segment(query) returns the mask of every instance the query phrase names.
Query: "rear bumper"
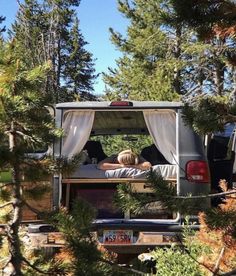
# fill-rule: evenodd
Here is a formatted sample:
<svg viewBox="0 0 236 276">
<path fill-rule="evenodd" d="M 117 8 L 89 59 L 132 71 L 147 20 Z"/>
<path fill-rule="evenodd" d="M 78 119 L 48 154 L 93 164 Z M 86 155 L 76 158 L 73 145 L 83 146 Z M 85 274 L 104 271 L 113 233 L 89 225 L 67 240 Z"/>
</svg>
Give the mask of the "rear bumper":
<svg viewBox="0 0 236 276">
<path fill-rule="evenodd" d="M 138 254 L 149 251 L 153 249 L 157 246 L 166 246 L 171 244 L 172 243 L 179 243 L 181 240 L 181 233 L 173 232 L 163 232 L 165 233 L 157 232 L 134 232 L 133 242 L 130 244 L 104 244 L 101 242 L 100 244 L 108 250 L 114 252 L 118 254 Z M 98 241 L 100 239 L 102 242 L 102 237 L 98 237 Z"/>
<path fill-rule="evenodd" d="M 180 220 L 176 222 L 171 221 L 163 222 L 153 220 L 153 221 L 148 220 L 150 221 L 126 220 L 98 220 L 92 224 L 92 231 L 97 231 L 106 229 L 109 230 L 109 229 L 116 230 L 120 229 L 138 231 L 143 232 L 141 231 L 148 232 L 182 232 L 184 226 Z M 196 223 L 189 226 L 194 230 L 198 230 L 200 226 Z"/>
<path fill-rule="evenodd" d="M 127 221 L 113 222 L 106 222 L 98 221 L 92 225 L 92 231 L 94 238 L 98 241 L 99 245 L 103 246 L 109 251 L 114 252 L 118 254 L 139 254 L 153 249 L 157 246 L 167 246 L 173 243 L 180 243 L 182 235 L 181 234 L 183 230 L 183 225 L 179 224 L 162 224 L 158 223 L 130 222 L 128 219 Z M 61 233 L 53 231 L 47 232 L 51 227 L 48 225 L 38 225 L 39 228 L 37 230 L 37 225 L 33 225 L 28 234 L 29 240 L 30 245 L 37 248 L 44 247 L 65 247 L 65 242 Z M 132 230 L 133 234 L 133 238 L 131 244 L 108 244 L 104 243 L 103 232 L 105 230 Z M 195 230 L 199 230 L 199 225 L 190 225 L 191 229 Z"/>
<path fill-rule="evenodd" d="M 167 246 L 173 243 L 177 244 L 181 242 L 184 225 L 177 223 L 162 224 L 155 222 L 151 223 L 137 222 L 129 222 L 128 220 L 119 223 L 103 222 L 93 224 L 93 229 L 95 237 L 103 247 L 110 251 L 114 252 L 118 254 L 139 254 L 153 249 L 157 246 Z M 109 244 L 103 243 L 103 230 L 133 230 L 133 239 L 132 243 L 128 244 Z M 194 230 L 198 230 L 200 226 L 195 224 L 188 226 Z"/>
<path fill-rule="evenodd" d="M 148 252 L 151 250 L 155 249 L 156 246 L 167 246 L 171 244 L 169 243 L 165 243 L 167 244 L 151 244 L 147 245 L 141 244 L 138 245 L 138 244 L 127 246 L 121 246 L 117 245 L 111 246 L 103 245 L 105 249 L 106 249 L 110 252 L 113 252 L 117 254 L 134 254 L 136 255 Z"/>
</svg>

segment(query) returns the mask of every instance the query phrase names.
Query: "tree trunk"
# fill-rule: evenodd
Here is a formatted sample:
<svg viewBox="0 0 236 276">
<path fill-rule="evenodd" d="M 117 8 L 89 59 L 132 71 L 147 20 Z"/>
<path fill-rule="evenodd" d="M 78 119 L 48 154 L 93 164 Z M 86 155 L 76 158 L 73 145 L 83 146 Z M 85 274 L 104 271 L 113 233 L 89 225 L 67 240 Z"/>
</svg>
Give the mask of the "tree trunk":
<svg viewBox="0 0 236 276">
<path fill-rule="evenodd" d="M 230 95 L 231 101 L 232 99 L 233 104 L 236 104 L 236 66 L 232 66 L 232 79 L 233 87 L 232 91 Z"/>
<path fill-rule="evenodd" d="M 221 53 L 223 48 L 225 44 L 225 41 L 221 39 L 217 39 L 215 43 L 216 50 L 215 55 L 215 67 L 214 78 L 215 90 L 215 94 L 221 96 L 223 95 L 224 83 L 224 71 L 225 63 L 220 60 Z"/>
<path fill-rule="evenodd" d="M 181 39 L 182 31 L 181 26 L 177 26 L 176 29 L 176 40 L 174 53 L 174 57 L 178 60 L 180 58 L 181 52 Z M 181 71 L 178 68 L 178 64 L 174 69 L 174 75 L 173 86 L 176 93 L 180 95 L 181 93 L 181 79 L 180 81 L 181 73 L 180 75 Z"/>
<path fill-rule="evenodd" d="M 13 167 L 12 184 L 12 191 L 13 213 L 13 217 L 11 221 L 8 226 L 8 238 L 10 258 L 9 264 L 11 265 L 9 273 L 10 276 L 16 275 L 19 276 L 23 275 L 21 271 L 22 258 L 20 246 L 19 232 L 19 228 L 21 220 L 22 214 L 22 205 L 21 190 L 20 169 L 19 160 L 15 149 L 16 147 L 16 135 L 14 129 L 14 122 L 12 122 L 11 127 L 11 131 L 9 135 L 9 147 L 14 157 Z"/>
<path fill-rule="evenodd" d="M 219 61 L 216 61 L 215 78 L 216 91 L 216 95 L 218 95 L 222 96 L 223 92 L 224 73 L 224 65 L 221 61 L 217 60 Z"/>
</svg>

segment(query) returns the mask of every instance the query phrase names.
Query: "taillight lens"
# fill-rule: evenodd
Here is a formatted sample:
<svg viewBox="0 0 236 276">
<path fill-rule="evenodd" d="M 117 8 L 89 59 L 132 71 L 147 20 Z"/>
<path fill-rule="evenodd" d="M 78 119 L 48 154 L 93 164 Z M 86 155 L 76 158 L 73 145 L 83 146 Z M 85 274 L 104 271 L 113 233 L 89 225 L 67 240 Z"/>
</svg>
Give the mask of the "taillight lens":
<svg viewBox="0 0 236 276">
<path fill-rule="evenodd" d="M 206 161 L 199 160 L 195 160 L 193 161 L 189 161 L 186 166 L 186 174 L 187 180 L 191 182 L 208 183 L 210 180 L 209 174 L 209 170 L 208 165 Z"/>
<path fill-rule="evenodd" d="M 133 106 L 133 102 L 127 101 L 114 101 L 110 103 L 110 106 L 119 106 L 117 107 L 122 106 L 120 107 L 125 106 Z"/>
</svg>

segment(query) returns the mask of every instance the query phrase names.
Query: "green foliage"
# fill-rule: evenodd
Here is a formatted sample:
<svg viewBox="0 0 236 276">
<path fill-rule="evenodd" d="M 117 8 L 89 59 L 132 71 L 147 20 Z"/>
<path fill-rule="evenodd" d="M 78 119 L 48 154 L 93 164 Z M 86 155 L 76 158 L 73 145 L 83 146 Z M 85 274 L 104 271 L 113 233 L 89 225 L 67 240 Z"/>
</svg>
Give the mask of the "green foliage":
<svg viewBox="0 0 236 276">
<path fill-rule="evenodd" d="M 59 261 L 56 261 L 54 258 L 50 259 L 47 257 L 45 256 L 44 258 L 44 254 L 45 253 L 37 251 L 39 252 L 34 252 L 35 256 L 38 256 L 33 258 L 31 254 L 30 258 L 31 256 L 31 262 L 35 267 L 40 268 L 40 270 L 46 274 L 50 275 L 54 275 L 61 276 L 69 275 L 70 271 L 63 262 Z M 44 273 L 38 272 L 35 269 L 28 266 L 24 266 L 23 269 L 24 276 L 32 276 L 32 275 L 36 276 L 40 276 Z"/>
<path fill-rule="evenodd" d="M 205 223 L 211 231 L 212 230 L 221 231 L 225 236 L 229 236 L 232 240 L 236 241 L 236 214 L 235 210 L 236 210 L 235 198 L 229 198 L 218 207 L 220 208 L 213 208 L 206 211 L 204 217 Z M 229 237 L 227 240 L 228 240 L 229 243 Z"/>
<path fill-rule="evenodd" d="M 19 41 L 19 48 L 22 57 L 29 68 L 33 68 L 37 65 L 41 65 L 48 61 L 52 63 L 50 73 L 40 90 L 40 93 L 47 96 L 50 101 L 54 102 L 72 101 L 79 97 L 84 100 L 87 97 L 92 97 L 91 94 L 93 82 L 96 77 L 94 73 L 95 72 L 92 54 L 85 49 L 86 43 L 79 29 L 79 24 L 76 13 L 75 8 L 79 6 L 80 0 L 67 1 L 49 0 L 42 1 L 34 0 L 28 0 L 21 4 L 17 15 L 17 19 L 13 25 L 13 29 L 11 36 Z"/>
<path fill-rule="evenodd" d="M 156 62 L 156 68 L 153 68 L 151 72 L 147 72 L 151 70 L 144 68 L 147 62 L 133 61 L 130 59 L 123 58 L 118 61 L 120 71 L 114 71 L 110 69 L 109 74 L 104 74 L 104 80 L 112 89 L 107 88 L 106 93 L 106 97 L 110 100 L 128 99 L 133 100 L 161 100 L 165 101 L 178 100 L 179 98 L 178 94 L 173 91 L 172 85 L 174 77 L 172 69 L 172 65 L 166 63 L 165 59 L 160 61 L 161 62 Z M 168 70 L 171 68 L 171 71 Z"/>
<path fill-rule="evenodd" d="M 72 209 L 70 213 L 63 209 L 57 214 L 55 214 L 54 219 L 55 220 L 57 224 L 54 226 L 57 226 L 58 230 L 64 233 L 65 233 L 65 238 L 68 239 L 72 239 L 77 238 L 76 234 L 77 236 L 82 238 L 87 235 L 89 235 L 90 237 L 90 229 L 92 222 L 92 220 L 96 217 L 96 213 L 95 209 L 90 206 L 90 204 L 85 201 L 81 200 L 73 202 L 73 206 Z M 92 236 L 91 235 L 91 240 L 92 240 Z"/>
<path fill-rule="evenodd" d="M 121 135 L 107 136 L 109 135 L 105 135 L 101 136 L 93 137 L 92 140 L 98 140 L 101 142 L 104 152 L 109 156 L 110 156 L 117 153 L 125 149 L 132 149 L 135 153 L 140 154 L 141 149 L 151 144 L 152 144 L 152 140 L 150 136 L 138 135 L 130 135 L 132 136 L 126 135 L 128 136 Z"/>
<path fill-rule="evenodd" d="M 0 67 L 1 71 L 0 82 L 0 135 L 2 139 L 0 146 L 1 156 L 1 167 L 4 167 L 8 163 L 12 164 L 16 156 L 24 159 L 24 153 L 28 151 L 28 148 L 38 147 L 43 144 L 48 145 L 52 142 L 55 137 L 55 133 L 52 118 L 45 106 L 47 99 L 38 93 L 38 89 L 40 89 L 40 85 L 45 78 L 50 68 L 50 64 L 40 65 L 32 69 L 28 69 L 25 63 L 19 59 L 18 46 L 17 42 L 15 41 L 9 43 L 3 43 L 0 49 Z M 14 152 L 9 149 L 9 138 L 10 134 L 15 135 L 15 139 Z"/>
<path fill-rule="evenodd" d="M 153 1 L 134 0 L 136 1 L 119 1 L 119 11 L 128 19 L 130 23 L 127 29 L 127 33 L 123 36 L 110 28 L 111 40 L 124 55 L 117 60 L 117 69 L 109 68 L 109 73 L 104 75 L 104 80 L 107 84 L 106 95 L 107 99 L 132 99 L 170 101 L 179 100 L 181 95 L 198 88 L 199 84 L 209 91 L 209 85 L 215 90 L 215 85 L 212 74 L 210 75 L 209 71 L 216 67 L 219 60 L 223 63 L 224 54 L 217 48 L 218 42 L 206 44 L 198 41 L 196 35 L 191 28 L 188 28 L 178 20 L 175 8 L 172 4 L 172 1 Z M 229 49 L 225 46 L 224 50 Z M 202 80 L 208 80 L 203 83 Z"/>
<path fill-rule="evenodd" d="M 195 34 L 191 37 L 192 45 L 182 44 L 183 56 L 188 65 L 186 77 L 186 81 L 188 85 L 187 94 L 183 99 L 188 101 L 185 108 L 186 122 L 193 126 L 198 133 L 208 133 L 223 130 L 223 125 L 228 122 L 235 122 L 235 82 L 234 77 L 235 51 L 235 16 L 236 6 L 234 1 L 228 0 L 224 1 L 220 0 L 212 1 L 205 0 L 205 1 L 186 0 L 182 1 L 174 0 L 169 1 L 175 12 L 175 16 L 164 15 L 164 20 L 168 24 L 177 23 L 185 26 L 185 28 L 194 30 Z"/>
<path fill-rule="evenodd" d="M 45 184 L 41 182 L 40 185 L 38 185 L 28 188 L 24 189 L 24 196 L 27 200 L 29 198 L 35 200 L 41 200 L 44 195 L 45 194 L 51 191 L 51 185 Z"/>
<path fill-rule="evenodd" d="M 0 217 L 0 222 L 3 224 L 7 224 L 12 218 L 12 212 L 8 209 L 7 208 L 1 212 Z"/>
<path fill-rule="evenodd" d="M 170 184 L 168 181 L 164 180 L 162 176 L 156 173 L 151 171 L 148 175 L 147 180 L 147 184 L 153 191 L 153 193 L 141 194 L 143 193 L 134 193 L 130 185 L 125 184 L 121 184 L 118 186 L 116 202 L 124 211 L 130 211 L 136 214 L 141 213 L 145 210 L 148 205 L 158 201 L 161 201 L 163 205 L 170 211 L 176 211 L 180 206 L 175 198 L 176 194 L 176 190 L 175 186 Z"/>
<path fill-rule="evenodd" d="M 1 92 L 0 97 L 0 104 L 2 108 L 0 110 L 0 134 L 2 138 L 0 146 L 1 158 L 0 163 L 0 167 L 12 171 L 15 166 L 22 166 L 17 170 L 21 175 L 25 175 L 27 179 L 35 181 L 49 175 L 49 169 L 42 160 L 35 160 L 27 158 L 26 153 L 33 149 L 43 145 L 49 146 L 53 141 L 56 136 L 52 118 L 45 106 L 47 100 L 38 93 L 38 89 L 49 71 L 50 67 L 49 63 L 44 64 L 29 70 L 24 62 L 18 58 L 18 43 L 15 41 L 8 44 L 3 44 L 0 51 L 0 67 L 2 73 L 0 77 L 1 82 L 0 87 Z M 14 143 L 12 146 L 10 136 L 12 133 L 14 136 Z M 5 190 L 1 189 L 2 199 L 5 192 Z M 16 181 L 11 178 L 11 182 Z M 17 181 L 20 181 L 19 176 Z M 37 190 L 37 195 L 40 195 Z"/>
<path fill-rule="evenodd" d="M 83 155 L 84 154 L 80 153 L 73 156 L 73 157 L 69 159 L 66 157 L 60 156 L 62 157 L 56 158 L 55 162 L 55 166 L 53 168 L 52 166 L 52 171 L 57 172 L 57 173 L 60 172 L 64 174 L 65 175 L 70 175 L 78 166 L 79 165 L 83 163 Z"/>
<path fill-rule="evenodd" d="M 91 208 L 89 204 L 83 201 L 79 201 L 74 203 L 72 210 L 70 214 L 63 210 L 54 216 L 55 226 L 63 233 L 69 248 L 72 254 L 75 258 L 74 269 L 74 275 L 85 275 L 88 271 L 91 275 L 98 272 L 99 276 L 99 267 L 97 266 L 97 262 L 101 257 L 101 253 L 98 251 L 96 243 L 89 231 L 91 226 L 92 221 L 95 217 L 95 210 Z"/>
<path fill-rule="evenodd" d="M 204 244 L 199 241 L 197 237 L 199 232 L 192 229 L 192 225 L 193 227 L 195 223 L 190 222 L 190 217 L 188 216 L 186 216 L 183 223 L 183 230 L 180 237 L 181 243 L 184 247 L 185 253 L 188 253 L 193 259 L 197 260 L 197 259 L 202 253 L 206 253 L 207 254 L 211 252 L 211 250 L 209 246 Z"/>
<path fill-rule="evenodd" d="M 143 206 L 148 203 L 147 202 L 149 198 L 146 196 L 142 194 L 134 194 L 130 185 L 128 184 L 130 183 L 127 183 L 123 184 L 119 184 L 117 188 L 117 194 L 114 199 L 115 202 L 117 206 L 121 207 L 124 212 L 129 211 L 134 212 L 132 213 L 138 214 L 142 212 Z"/>
<path fill-rule="evenodd" d="M 203 210 L 207 208 L 207 205 L 204 206 L 202 199 L 192 199 L 191 195 L 187 195 L 187 198 L 178 198 L 177 196 L 176 185 L 168 181 L 163 179 L 163 177 L 154 171 L 149 171 L 147 178 L 147 184 L 153 192 L 144 194 L 142 193 L 135 193 L 132 189 L 131 185 L 125 184 L 121 184 L 118 186 L 117 195 L 115 200 L 117 205 L 121 207 L 123 211 L 130 211 L 136 214 L 142 213 L 148 206 L 156 202 L 161 202 L 162 206 L 169 212 L 179 212 L 183 215 L 188 215 L 193 214 L 197 211 Z"/>
<path fill-rule="evenodd" d="M 41 97 L 37 90 L 39 88 L 42 81 L 46 76 L 50 67 L 49 64 L 41 65 L 36 68 L 28 70 L 25 65 L 17 56 L 18 47 L 17 43 L 13 42 L 14 43 L 2 45 L 0 53 L 0 66 L 2 73 L 0 77 L 0 106 L 2 107 L 0 110 L 0 131 L 3 136 L 7 128 L 10 129 L 11 124 L 14 120 L 16 134 L 18 137 L 19 153 L 22 146 L 24 147 L 31 146 L 31 147 L 41 145 L 45 140 L 49 145 L 53 140 L 54 136 L 53 131 L 54 127 L 52 122 L 52 118 L 45 107 L 46 102 L 44 97 Z M 7 153 L 6 148 L 4 151 L 4 145 L 1 145 L 3 151 L 6 153 L 5 157 L 10 156 L 10 153 Z"/>
<path fill-rule="evenodd" d="M 31 170 L 31 165 L 34 164 L 34 168 L 46 170 L 46 166 L 38 166 L 44 160 L 29 160 L 28 153 L 31 149 L 36 149 L 43 145 L 47 147 L 54 141 L 57 133 L 55 130 L 53 119 L 45 105 L 50 103 L 47 97 L 39 92 L 51 69 L 51 64 L 47 63 L 33 67 L 28 66 L 20 52 L 19 44 L 17 40 L 13 40 L 8 43 L 1 41 L 0 54 L 0 135 L 1 139 L 0 146 L 0 151 L 1 155 L 0 162 L 0 167 L 12 171 L 12 178 L 10 182 L 0 188 L 0 195 L 2 200 L 10 200 L 1 209 L 1 220 L 8 224 L 7 230 L 9 251 L 8 254 L 10 258 L 13 270 L 12 275 L 21 275 L 22 254 L 20 245 L 19 228 L 22 219 L 21 212 L 24 205 L 27 204 L 26 199 L 22 193 L 22 178 L 25 172 Z M 27 191 L 27 196 L 31 195 L 39 199 L 45 191 L 45 187 L 35 187 Z M 31 174 L 33 170 L 36 175 L 41 176 L 43 175 L 32 169 Z M 11 197 L 7 194 L 10 193 Z"/>
<path fill-rule="evenodd" d="M 0 171 L 0 183 L 6 183 L 11 182 L 12 175 L 10 170 L 3 170 L 5 171 Z"/>
<path fill-rule="evenodd" d="M 66 56 L 64 56 L 65 62 L 65 67 L 62 74 L 65 79 L 65 86 L 66 90 L 72 90 L 74 95 L 74 96 L 79 95 L 81 99 L 88 100 L 89 98 L 89 91 L 94 91 L 92 86 L 95 78 L 96 78 L 92 54 L 88 52 L 85 48 L 87 42 L 84 41 L 84 38 L 79 29 L 79 21 L 77 17 L 73 20 L 73 26 L 70 31 L 69 38 L 66 42 L 66 47 L 69 54 Z"/>
<path fill-rule="evenodd" d="M 179 54 L 176 54 L 178 50 L 175 41 L 176 37 L 173 29 L 172 36 L 168 34 L 168 28 L 164 29 L 161 14 L 165 1 L 153 1 L 134 0 L 131 5 L 129 1 L 118 1 L 118 5 L 119 10 L 125 17 L 129 19 L 130 23 L 128 27 L 126 37 L 110 29 L 111 35 L 111 40 L 123 54 L 123 57 L 117 60 L 117 69 L 113 69 L 109 68 L 109 73 L 104 75 L 104 80 L 108 86 L 106 90 L 106 95 L 108 99 L 121 99 L 150 100 L 165 100 L 169 101 L 178 99 L 178 94 L 180 94 L 180 88 L 176 81 L 177 73 L 182 67 L 179 63 Z"/>
<path fill-rule="evenodd" d="M 34 182 L 42 180 L 47 180 L 52 173 L 51 166 L 51 158 L 45 158 L 42 160 L 38 160 L 30 159 L 24 160 L 24 162 L 25 166 L 22 168 L 22 172 L 25 181 L 30 181 Z"/>
<path fill-rule="evenodd" d="M 217 131 L 223 132 L 225 124 L 229 122 L 235 122 L 236 119 L 235 114 L 235 107 L 227 96 L 205 96 L 196 98 L 193 102 L 186 104 L 183 110 L 184 118 L 187 124 L 191 125 L 195 131 L 201 134 L 205 134 Z"/>
<path fill-rule="evenodd" d="M 177 14 L 177 17 L 172 19 L 174 20 L 192 27 L 196 29 L 200 37 L 206 38 L 212 34 L 213 28 L 216 25 L 224 27 L 229 27 L 235 24 L 235 16 L 236 6 L 234 2 L 230 0 L 222 1 L 223 0 L 209 1 L 205 0 L 200 2 L 195 0 L 188 1 L 188 0 L 179 1 L 177 0 L 170 0 Z"/>
<path fill-rule="evenodd" d="M 0 199 L 3 201 L 9 201 L 11 197 L 11 193 L 9 189 L 10 187 L 7 188 L 7 186 L 2 186 L 0 182 Z"/>
<path fill-rule="evenodd" d="M 202 268 L 198 260 L 199 256 L 204 253 L 210 252 L 210 248 L 200 243 L 195 238 L 196 232 L 191 229 L 191 224 L 189 221 L 189 217 L 186 217 L 182 234 L 181 240 L 181 244 L 172 244 L 171 247 L 165 247 L 163 248 L 159 247 L 150 253 L 153 258 L 156 262 L 157 273 L 155 275 L 167 276 L 170 275 L 183 275 L 185 276 L 190 275 L 195 276 L 206 275 L 201 268 Z"/>
<path fill-rule="evenodd" d="M 0 145 L 0 157 L 1 155 L 0 162 L 0 169 L 6 171 L 4 170 L 8 170 L 9 171 L 8 175 L 6 174 L 8 173 L 1 172 L 1 181 L 5 181 L 4 180 L 4 178 L 7 180 L 9 178 L 12 178 L 10 177 L 9 176 L 9 172 L 11 174 L 10 170 L 9 169 L 8 167 L 7 169 L 7 166 L 12 159 L 12 155 L 9 151 L 7 145 L 8 144 L 2 143 Z M 2 179 L 3 176 L 3 180 Z"/>
<path fill-rule="evenodd" d="M 105 251 L 102 252 L 99 248 L 97 243 L 91 232 L 92 222 L 96 215 L 95 209 L 91 207 L 88 203 L 82 200 L 78 200 L 73 203 L 72 209 L 70 213 L 63 209 L 53 217 L 53 221 L 60 232 L 62 232 L 66 241 L 66 246 L 69 251 L 71 262 L 68 263 L 67 269 L 74 275 L 92 275 L 97 276 L 114 275 L 129 275 L 129 272 L 122 270 L 115 266 L 114 267 L 109 264 L 109 258 L 106 263 Z"/>
<path fill-rule="evenodd" d="M 197 276 L 204 275 L 200 270 L 195 260 L 194 260 L 187 254 L 182 250 L 176 246 L 173 246 L 169 248 L 161 248 L 155 249 L 157 250 L 152 253 L 154 259 L 157 261 L 156 268 L 157 266 L 157 273 L 154 275 L 167 276 L 181 276 L 179 275 L 187 276 L 191 275 L 192 276 Z"/>
</svg>

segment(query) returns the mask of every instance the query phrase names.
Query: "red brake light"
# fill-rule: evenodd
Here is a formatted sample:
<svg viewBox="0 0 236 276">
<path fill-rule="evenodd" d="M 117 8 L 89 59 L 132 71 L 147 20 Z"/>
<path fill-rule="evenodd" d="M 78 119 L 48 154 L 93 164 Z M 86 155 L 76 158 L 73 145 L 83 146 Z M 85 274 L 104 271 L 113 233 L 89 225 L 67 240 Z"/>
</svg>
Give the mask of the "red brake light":
<svg viewBox="0 0 236 276">
<path fill-rule="evenodd" d="M 208 165 L 206 161 L 199 160 L 195 160 L 193 161 L 189 161 L 186 166 L 186 176 L 188 180 L 188 181 L 193 182 L 204 183 L 208 183 L 210 180 L 209 176 L 209 172 Z"/>
<path fill-rule="evenodd" d="M 110 106 L 133 106 L 133 103 L 129 101 L 114 101 L 110 103 Z"/>
</svg>

